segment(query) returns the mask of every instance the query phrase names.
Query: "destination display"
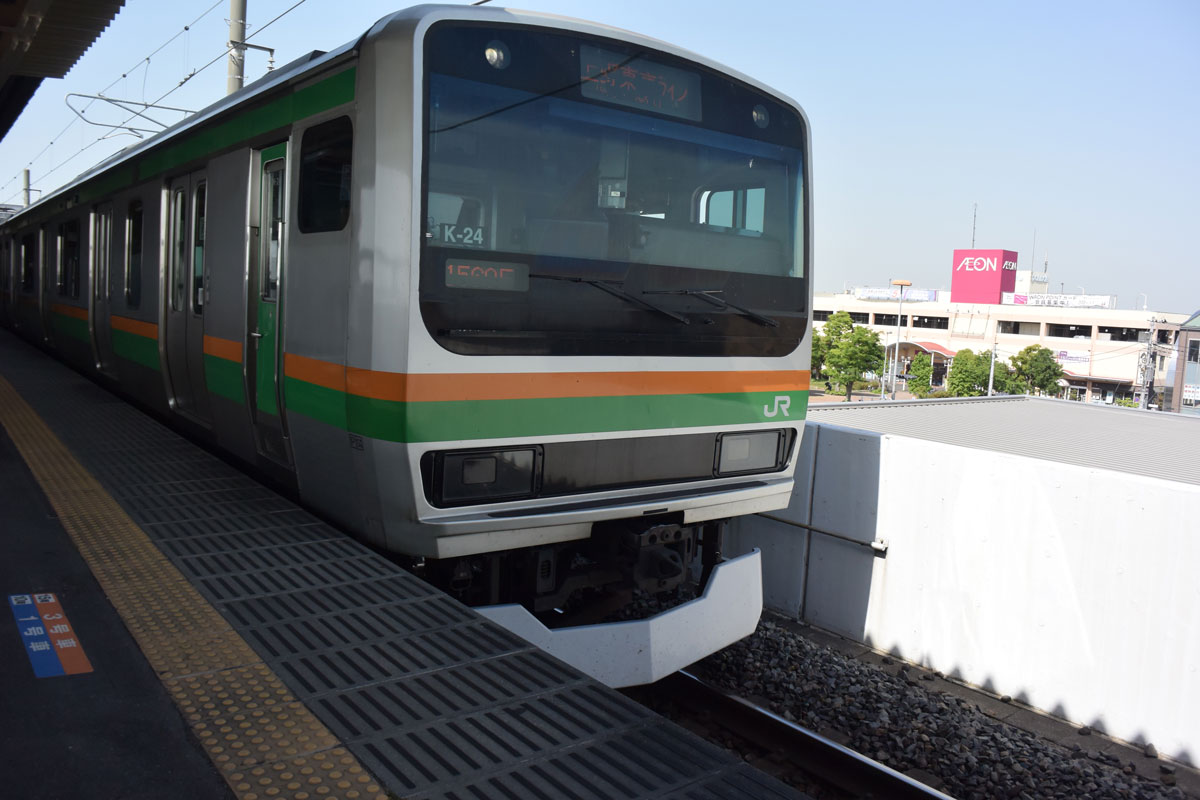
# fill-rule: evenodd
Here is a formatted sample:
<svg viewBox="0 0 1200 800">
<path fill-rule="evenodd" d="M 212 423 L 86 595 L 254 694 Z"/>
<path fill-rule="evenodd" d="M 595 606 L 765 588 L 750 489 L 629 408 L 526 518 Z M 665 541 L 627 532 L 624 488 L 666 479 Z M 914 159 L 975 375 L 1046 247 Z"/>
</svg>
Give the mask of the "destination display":
<svg viewBox="0 0 1200 800">
<path fill-rule="evenodd" d="M 509 291 L 528 291 L 529 265 L 519 263 L 478 260 L 463 260 L 451 258 L 446 260 L 445 282 L 446 287 Z"/>
<path fill-rule="evenodd" d="M 581 90 L 584 97 L 633 108 L 652 111 L 697 122 L 701 120 L 701 79 L 699 74 L 680 69 L 657 64 L 647 59 L 614 52 L 588 45 L 580 45 L 580 66 Z"/>
</svg>

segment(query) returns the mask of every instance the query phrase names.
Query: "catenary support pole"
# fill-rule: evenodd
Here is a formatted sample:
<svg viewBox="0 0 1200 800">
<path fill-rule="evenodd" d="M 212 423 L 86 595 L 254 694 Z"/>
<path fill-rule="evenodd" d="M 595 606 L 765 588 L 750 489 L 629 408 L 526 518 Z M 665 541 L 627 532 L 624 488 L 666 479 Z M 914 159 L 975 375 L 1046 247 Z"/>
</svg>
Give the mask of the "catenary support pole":
<svg viewBox="0 0 1200 800">
<path fill-rule="evenodd" d="M 230 49 L 228 58 L 227 79 L 227 95 L 242 89 L 244 77 L 245 51 L 243 44 L 245 40 L 247 0 L 230 0 L 229 40 L 228 45 Z"/>
</svg>

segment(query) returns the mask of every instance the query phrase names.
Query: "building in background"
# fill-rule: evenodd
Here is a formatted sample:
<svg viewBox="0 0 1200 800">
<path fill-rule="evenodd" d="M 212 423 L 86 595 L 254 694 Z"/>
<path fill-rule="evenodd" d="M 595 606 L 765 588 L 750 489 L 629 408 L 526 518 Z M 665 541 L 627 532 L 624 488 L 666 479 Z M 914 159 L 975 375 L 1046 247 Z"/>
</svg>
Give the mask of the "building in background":
<svg viewBox="0 0 1200 800">
<path fill-rule="evenodd" d="M 1167 387 L 1164 397 L 1163 408 L 1171 411 L 1200 416 L 1200 310 L 1179 326 L 1176 356 L 1171 362 L 1166 381 Z"/>
<path fill-rule="evenodd" d="M 956 250 L 953 257 L 951 291 L 905 288 L 902 316 L 899 320 L 899 356 L 902 365 L 916 358 L 929 358 L 934 366 L 934 385 L 940 385 L 955 354 L 965 348 L 981 354 L 995 349 L 997 358 L 1006 360 L 1032 344 L 1051 350 L 1064 370 L 1064 395 L 1070 399 L 1107 403 L 1124 400 L 1140 401 L 1149 388 L 1147 404 L 1177 411 L 1190 396 L 1188 409 L 1200 414 L 1200 316 L 1119 308 L 1113 295 L 1050 293 L 1047 273 L 1017 269 L 1017 252 L 1008 250 Z M 855 323 L 877 330 L 891 360 L 896 356 L 899 288 L 856 287 L 839 294 L 817 294 L 814 298 L 814 324 L 821 327 L 832 313 L 847 311 Z M 1188 352 L 1177 340 L 1183 324 L 1193 325 L 1186 337 L 1197 361 L 1187 362 Z M 1175 366 L 1192 364 L 1193 372 Z"/>
</svg>

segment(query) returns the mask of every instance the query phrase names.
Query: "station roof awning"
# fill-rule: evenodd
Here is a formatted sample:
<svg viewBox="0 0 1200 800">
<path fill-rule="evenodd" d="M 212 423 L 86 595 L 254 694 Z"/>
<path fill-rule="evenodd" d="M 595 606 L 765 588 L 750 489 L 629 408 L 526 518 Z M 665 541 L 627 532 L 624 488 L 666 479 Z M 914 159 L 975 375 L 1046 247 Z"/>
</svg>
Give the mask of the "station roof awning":
<svg viewBox="0 0 1200 800">
<path fill-rule="evenodd" d="M 0 140 L 6 135 L 44 79 L 64 77 L 107 27 L 124 4 L 124 0 L 0 0 Z"/>
<path fill-rule="evenodd" d="M 907 342 L 927 352 L 940 354 L 947 358 L 953 358 L 956 352 L 936 343 L 930 342 Z"/>
</svg>

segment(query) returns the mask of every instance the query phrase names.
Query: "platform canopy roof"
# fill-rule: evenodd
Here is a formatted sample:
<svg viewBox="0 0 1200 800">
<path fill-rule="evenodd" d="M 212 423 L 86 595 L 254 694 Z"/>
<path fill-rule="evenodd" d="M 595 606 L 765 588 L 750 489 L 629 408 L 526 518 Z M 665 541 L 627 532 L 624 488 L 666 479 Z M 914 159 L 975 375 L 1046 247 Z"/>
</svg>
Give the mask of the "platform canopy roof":
<svg viewBox="0 0 1200 800">
<path fill-rule="evenodd" d="M 809 405 L 808 418 L 815 423 L 940 442 L 951 445 L 988 450 L 1085 467 L 1130 473 L 1146 477 L 1200 484 L 1200 418 L 1188 415 L 1021 396 L 882 402 L 825 403 Z"/>
<path fill-rule="evenodd" d="M 4 138 L 44 79 L 64 77 L 107 27 L 124 4 L 124 0 L 0 0 L 0 139 Z"/>
</svg>

